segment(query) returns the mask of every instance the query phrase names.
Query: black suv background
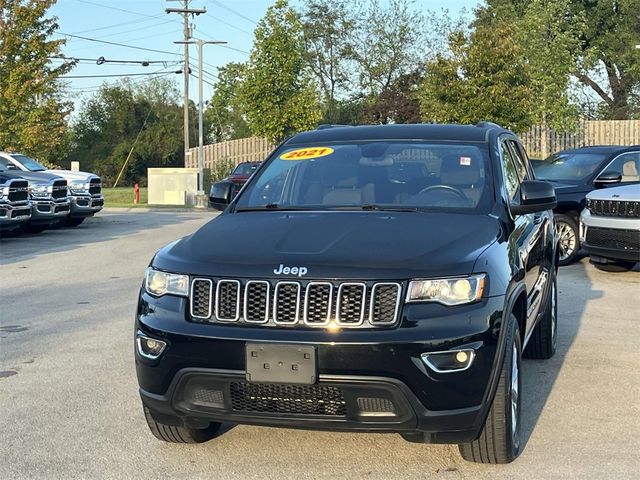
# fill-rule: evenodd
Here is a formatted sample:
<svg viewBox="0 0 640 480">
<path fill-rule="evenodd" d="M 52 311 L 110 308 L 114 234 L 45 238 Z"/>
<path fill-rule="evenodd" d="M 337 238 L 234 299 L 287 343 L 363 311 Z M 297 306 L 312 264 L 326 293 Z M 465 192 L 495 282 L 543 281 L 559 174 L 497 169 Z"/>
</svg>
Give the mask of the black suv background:
<svg viewBox="0 0 640 480">
<path fill-rule="evenodd" d="M 568 265 L 575 260 L 580 249 L 579 224 L 580 213 L 586 206 L 585 196 L 594 189 L 625 185 L 640 184 L 640 145 L 632 146 L 610 146 L 590 146 L 557 152 L 543 161 L 533 162 L 536 177 L 542 180 L 553 182 L 557 198 L 557 206 L 554 210 L 556 225 L 560 248 L 559 265 Z"/>
<path fill-rule="evenodd" d="M 518 456 L 521 448 L 521 353 L 533 358 L 549 358 L 555 352 L 557 325 L 557 246 L 552 211 L 556 201 L 552 186 L 535 179 L 518 137 L 494 124 L 482 123 L 475 126 L 439 125 L 396 125 L 332 128 L 299 134 L 279 145 L 220 216 L 192 234 L 163 248 L 153 257 L 140 293 L 135 324 L 135 360 L 145 416 L 152 433 L 163 441 L 192 443 L 207 441 L 220 433 L 224 422 L 319 429 L 397 432 L 410 442 L 457 443 L 464 459 L 485 463 L 508 463 Z M 230 203 L 232 191 L 220 192 L 219 203 Z"/>
</svg>

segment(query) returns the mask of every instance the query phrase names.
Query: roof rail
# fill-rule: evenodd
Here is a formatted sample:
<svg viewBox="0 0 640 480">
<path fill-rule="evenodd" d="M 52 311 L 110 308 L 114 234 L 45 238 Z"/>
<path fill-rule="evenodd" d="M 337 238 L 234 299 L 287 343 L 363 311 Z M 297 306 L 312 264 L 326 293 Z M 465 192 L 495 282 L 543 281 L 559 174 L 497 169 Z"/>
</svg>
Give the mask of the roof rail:
<svg viewBox="0 0 640 480">
<path fill-rule="evenodd" d="M 350 125 L 342 124 L 319 124 L 316 129 L 317 130 L 321 130 L 333 128 L 342 127 L 350 127 Z"/>
<path fill-rule="evenodd" d="M 502 126 L 494 122 L 486 121 L 480 121 L 475 124 L 476 127 L 486 128 L 491 127 L 503 128 Z"/>
</svg>

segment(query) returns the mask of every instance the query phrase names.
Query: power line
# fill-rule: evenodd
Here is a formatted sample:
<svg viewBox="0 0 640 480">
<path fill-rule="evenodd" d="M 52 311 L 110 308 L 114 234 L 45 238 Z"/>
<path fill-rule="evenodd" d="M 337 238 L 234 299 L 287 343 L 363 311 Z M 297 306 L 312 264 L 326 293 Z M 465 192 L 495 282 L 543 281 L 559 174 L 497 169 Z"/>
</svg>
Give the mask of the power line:
<svg viewBox="0 0 640 480">
<path fill-rule="evenodd" d="M 100 7 L 114 10 L 127 13 L 141 16 L 151 18 L 157 18 L 163 15 L 151 15 L 139 12 L 123 9 L 106 5 L 99 3 L 92 2 L 87 0 L 75 0 L 79 2 L 92 5 Z"/>
<path fill-rule="evenodd" d="M 78 34 L 114 28 L 137 23 L 142 23 L 147 22 L 151 20 L 159 18 L 163 16 L 161 13 L 153 17 L 136 19 L 124 22 L 122 22 L 105 26 L 93 28 L 85 30 L 74 32 L 74 34 Z"/>
<path fill-rule="evenodd" d="M 220 2 L 215 0 L 211 0 L 211 2 L 228 11 L 249 22 L 257 26 L 257 22 L 256 22 L 252 19 L 234 10 Z"/>
<path fill-rule="evenodd" d="M 182 73 L 179 71 L 174 72 L 155 72 L 139 73 L 117 74 L 90 75 L 83 75 L 61 76 L 57 78 L 64 79 L 92 78 L 98 78 L 121 77 L 142 76 L 159 75 L 169 73 Z"/>
<path fill-rule="evenodd" d="M 88 61 L 100 65 L 107 63 L 132 64 L 140 64 L 146 66 L 152 64 L 160 64 L 167 65 L 169 62 L 166 60 L 115 60 L 105 59 L 104 57 L 92 58 L 88 58 L 70 57 L 62 55 L 54 56 L 48 57 L 50 59 L 62 60 L 79 61 Z M 173 62 L 173 64 L 177 64 L 181 62 Z"/>
<path fill-rule="evenodd" d="M 209 13 L 207 13 L 207 17 L 208 16 L 219 22 L 232 28 L 242 33 L 244 33 L 248 35 L 253 36 L 253 34 L 239 27 L 219 18 L 215 17 Z"/>
<path fill-rule="evenodd" d="M 56 32 L 57 34 L 73 38 L 77 38 L 85 40 L 90 41 L 112 45 L 128 48 L 159 53 L 168 54 L 173 56 L 177 54 L 170 52 L 161 50 L 151 49 L 143 47 L 136 46 L 102 40 L 76 35 L 60 32 Z"/>
</svg>

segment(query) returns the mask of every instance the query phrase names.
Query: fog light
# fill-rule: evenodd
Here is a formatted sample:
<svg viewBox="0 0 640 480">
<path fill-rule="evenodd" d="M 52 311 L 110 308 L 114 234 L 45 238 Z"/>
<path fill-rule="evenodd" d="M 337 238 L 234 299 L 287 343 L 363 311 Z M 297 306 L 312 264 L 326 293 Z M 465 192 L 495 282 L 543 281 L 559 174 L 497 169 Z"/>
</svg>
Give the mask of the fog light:
<svg viewBox="0 0 640 480">
<path fill-rule="evenodd" d="M 140 335 L 137 335 L 136 342 L 138 353 L 143 357 L 151 359 L 157 359 L 162 353 L 167 345 L 166 342 Z"/>
<path fill-rule="evenodd" d="M 432 370 L 437 373 L 446 373 L 459 372 L 469 369 L 475 357 L 475 352 L 471 349 L 465 349 L 463 350 L 455 350 L 439 352 L 433 352 L 423 353 L 421 356 L 422 361 Z"/>
</svg>

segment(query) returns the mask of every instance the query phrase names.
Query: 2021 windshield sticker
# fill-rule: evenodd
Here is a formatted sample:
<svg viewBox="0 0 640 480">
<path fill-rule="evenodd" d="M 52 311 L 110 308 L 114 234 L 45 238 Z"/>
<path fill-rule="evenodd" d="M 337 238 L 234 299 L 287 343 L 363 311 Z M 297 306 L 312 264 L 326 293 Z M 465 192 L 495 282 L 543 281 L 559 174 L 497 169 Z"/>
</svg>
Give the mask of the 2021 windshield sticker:
<svg viewBox="0 0 640 480">
<path fill-rule="evenodd" d="M 311 148 L 303 148 L 290 151 L 283 154 L 278 158 L 284 160 L 307 160 L 321 157 L 329 155 L 333 153 L 334 149 L 327 147 L 315 147 Z"/>
</svg>

